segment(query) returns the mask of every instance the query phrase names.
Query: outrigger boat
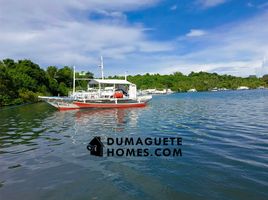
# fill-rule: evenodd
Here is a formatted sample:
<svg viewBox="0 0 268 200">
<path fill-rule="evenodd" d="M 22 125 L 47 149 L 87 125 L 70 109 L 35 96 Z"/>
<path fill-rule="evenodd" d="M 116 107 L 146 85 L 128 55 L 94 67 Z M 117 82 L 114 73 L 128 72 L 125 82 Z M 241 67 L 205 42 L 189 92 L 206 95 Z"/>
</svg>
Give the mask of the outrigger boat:
<svg viewBox="0 0 268 200">
<path fill-rule="evenodd" d="M 55 97 L 39 96 L 39 98 L 45 101 L 60 110 L 69 110 L 87 108 L 121 108 L 140 107 L 144 107 L 147 103 L 152 97 L 151 95 L 141 96 L 137 96 L 137 90 L 136 85 L 128 81 L 127 82 L 127 77 L 125 74 L 125 80 L 111 79 L 104 79 L 103 72 L 103 61 L 101 57 L 101 64 L 100 66 L 102 70 L 102 79 L 89 79 L 87 91 L 75 91 L 75 84 L 76 80 L 87 80 L 85 79 L 75 79 L 75 69 L 74 67 L 73 88 L 73 92 L 67 97 Z"/>
</svg>

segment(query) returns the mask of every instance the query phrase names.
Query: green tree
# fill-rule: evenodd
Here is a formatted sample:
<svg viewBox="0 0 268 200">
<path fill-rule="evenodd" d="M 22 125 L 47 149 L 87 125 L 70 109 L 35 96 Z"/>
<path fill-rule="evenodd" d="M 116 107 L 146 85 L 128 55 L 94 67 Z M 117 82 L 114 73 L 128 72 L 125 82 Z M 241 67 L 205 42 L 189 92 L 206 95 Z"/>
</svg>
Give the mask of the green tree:
<svg viewBox="0 0 268 200">
<path fill-rule="evenodd" d="M 68 95 L 68 91 L 69 91 L 65 83 L 61 82 L 59 85 L 59 89 L 58 90 L 60 95 L 63 96 L 67 96 Z"/>
<path fill-rule="evenodd" d="M 65 67 L 58 70 L 57 74 L 56 79 L 58 82 L 59 83 L 63 83 L 68 87 L 72 87 L 73 77 L 73 71 L 70 67 L 66 66 Z"/>
<path fill-rule="evenodd" d="M 262 79 L 267 85 L 268 83 L 268 74 L 264 75 L 263 75 Z"/>
<path fill-rule="evenodd" d="M 46 70 L 49 76 L 49 77 L 54 78 L 56 77 L 58 69 L 56 69 L 58 68 L 54 66 L 50 66 L 46 68 L 48 69 Z"/>
<path fill-rule="evenodd" d="M 16 97 L 16 94 L 14 90 L 13 89 L 14 87 L 12 79 L 9 75 L 7 69 L 6 65 L 4 63 L 0 62 L 0 106 L 8 105 L 12 102 L 14 97 Z"/>
</svg>

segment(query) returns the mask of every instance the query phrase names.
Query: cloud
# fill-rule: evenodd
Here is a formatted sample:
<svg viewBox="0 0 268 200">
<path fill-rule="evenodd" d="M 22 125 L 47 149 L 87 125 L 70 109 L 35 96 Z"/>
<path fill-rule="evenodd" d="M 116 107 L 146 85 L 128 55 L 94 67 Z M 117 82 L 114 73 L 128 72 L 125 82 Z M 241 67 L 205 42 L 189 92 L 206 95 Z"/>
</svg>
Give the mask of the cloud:
<svg viewBox="0 0 268 200">
<path fill-rule="evenodd" d="M 268 41 L 267 37 L 268 33 L 268 27 L 264 26 L 268 20 L 268 13 L 263 13 L 244 21 L 234 22 L 217 27 L 213 29 L 209 29 L 203 37 L 193 37 L 181 36 L 176 42 L 177 50 L 173 53 L 167 53 L 159 55 L 139 56 L 139 68 L 135 71 L 142 73 L 148 72 L 155 73 L 162 73 L 166 74 L 178 71 L 188 74 L 192 71 L 203 71 L 214 72 L 222 74 L 229 74 L 239 76 L 247 76 L 257 74 L 259 77 L 268 72 L 267 61 L 263 65 L 263 58 L 264 56 L 268 58 Z M 136 60 L 130 65 L 137 66 Z"/>
<path fill-rule="evenodd" d="M 177 10 L 177 5 L 174 5 L 170 7 L 170 10 L 174 11 Z"/>
<path fill-rule="evenodd" d="M 191 29 L 189 33 L 186 34 L 187 37 L 196 37 L 205 35 L 207 33 L 203 30 L 197 29 Z"/>
<path fill-rule="evenodd" d="M 256 74 L 256 70 L 262 66 L 262 60 L 263 56 L 268 57 L 268 41 L 267 37 L 268 33 L 268 27 L 263 25 L 268 21 L 268 13 L 262 13 L 253 18 L 240 22 L 235 22 L 217 27 L 208 31 L 207 34 L 202 37 L 196 37 L 193 41 L 193 37 L 187 37 L 181 38 L 178 42 L 191 48 L 182 55 L 177 56 L 178 61 L 174 61 L 173 65 L 178 67 L 169 68 L 169 71 L 179 71 L 182 69 L 186 73 L 193 69 L 198 70 L 200 69 L 213 72 L 224 73 L 229 73 L 234 75 L 245 76 Z M 265 65 L 260 72 L 259 70 L 257 75 L 262 75 L 266 72 L 267 66 Z M 189 69 L 180 67 L 181 65 L 189 66 Z"/>
<path fill-rule="evenodd" d="M 196 3 L 198 5 L 202 7 L 203 8 L 209 8 L 217 6 L 224 3 L 228 1 L 229 0 L 197 0 Z"/>
<path fill-rule="evenodd" d="M 268 74 L 268 59 L 267 61 L 266 57 L 264 57 L 260 67 L 257 67 L 256 69 L 256 73 L 258 76 L 262 76 Z"/>
<path fill-rule="evenodd" d="M 266 9 L 268 6 L 268 2 L 262 3 L 258 3 L 260 4 L 255 3 L 255 4 L 251 2 L 249 2 L 245 5 L 250 8 L 251 8 Z"/>
<path fill-rule="evenodd" d="M 43 65 L 72 65 L 74 64 L 79 66 L 96 65 L 98 61 L 98 56 L 102 54 L 105 58 L 124 59 L 129 54 L 153 53 L 172 50 L 174 47 L 171 42 L 159 42 L 148 39 L 146 33 L 147 28 L 140 24 L 133 25 L 128 23 L 124 11 L 129 11 L 151 6 L 156 4 L 159 0 L 142 0 L 130 1 L 116 0 L 112 1 L 88 0 L 84 1 L 80 0 L 76 1 L 66 0 L 51 1 L 31 0 L 20 1 L 10 0 L 6 0 L 1 2 L 0 13 L 0 22 L 1 26 L 0 39 L 0 59 L 8 57 L 18 59 L 29 58 Z"/>
<path fill-rule="evenodd" d="M 260 75 L 266 71 L 261 68 L 263 55 L 268 57 L 268 28 L 266 24 L 268 20 L 268 12 L 260 13 L 249 19 L 219 26 L 215 28 L 203 30 L 198 28 L 190 30 L 188 34 L 181 36 L 177 39 L 162 41 L 152 39 L 153 33 L 158 30 L 153 27 L 147 27 L 140 23 L 131 24 L 128 20 L 126 12 L 142 9 L 158 4 L 158 0 L 140 0 L 132 1 L 118 0 L 112 1 L 90 0 L 78 1 L 64 0 L 53 1 L 29 0 L 20 1 L 12 0 L 1 0 L 0 15 L 0 60 L 8 57 L 16 59 L 29 58 L 43 66 L 54 65 L 76 65 L 79 70 L 89 70 L 98 75 L 98 57 L 103 54 L 105 61 L 105 74 L 112 75 L 127 71 L 131 74 L 142 73 L 161 73 L 165 74 L 180 71 L 187 74 L 193 71 L 205 71 L 245 76 L 257 73 Z"/>
<path fill-rule="evenodd" d="M 103 19 L 111 19 L 118 20 L 122 22 L 123 21 L 127 21 L 127 17 L 123 12 L 113 11 L 109 11 L 111 12 L 104 10 L 96 10 L 96 11 L 91 13 L 91 17 L 95 18 L 96 20 L 96 18 Z"/>
</svg>

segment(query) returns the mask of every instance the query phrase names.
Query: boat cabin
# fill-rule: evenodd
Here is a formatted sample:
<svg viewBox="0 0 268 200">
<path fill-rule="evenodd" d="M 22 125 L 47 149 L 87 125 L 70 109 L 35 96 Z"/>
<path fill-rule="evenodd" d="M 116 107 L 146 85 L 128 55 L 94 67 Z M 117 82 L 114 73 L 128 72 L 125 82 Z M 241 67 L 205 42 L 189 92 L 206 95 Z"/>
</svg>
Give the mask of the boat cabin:
<svg viewBox="0 0 268 200">
<path fill-rule="evenodd" d="M 81 92 L 76 92 L 72 95 L 74 96 L 78 99 L 106 99 L 113 98 L 132 99 L 136 99 L 137 95 L 137 92 L 136 85 L 126 80 L 110 79 L 93 79 L 88 82 L 88 86 L 87 91 Z"/>
</svg>

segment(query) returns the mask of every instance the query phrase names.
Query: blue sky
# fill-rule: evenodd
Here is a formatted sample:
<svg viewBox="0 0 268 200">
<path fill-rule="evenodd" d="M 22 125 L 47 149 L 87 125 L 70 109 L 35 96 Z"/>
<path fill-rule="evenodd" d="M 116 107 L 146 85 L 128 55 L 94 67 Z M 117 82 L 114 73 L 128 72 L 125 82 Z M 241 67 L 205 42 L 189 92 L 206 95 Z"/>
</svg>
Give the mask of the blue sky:
<svg viewBox="0 0 268 200">
<path fill-rule="evenodd" d="M 66 65 L 75 65 L 78 70 L 85 70 L 94 72 L 97 76 L 100 75 L 98 64 L 100 54 L 104 57 L 105 75 L 123 75 L 126 70 L 129 74 L 146 73 L 153 73 L 168 74 L 178 71 L 187 74 L 193 71 L 203 71 L 244 76 L 255 74 L 259 76 L 268 73 L 268 36 L 268 0 L 262 0 L 144 0 L 75 0 L 25 0 L 21 1 L 13 0 L 0 0 L 0 59 L 8 58 L 19 59 L 29 58 L 43 67 L 51 65 L 61 66 Z"/>
</svg>

